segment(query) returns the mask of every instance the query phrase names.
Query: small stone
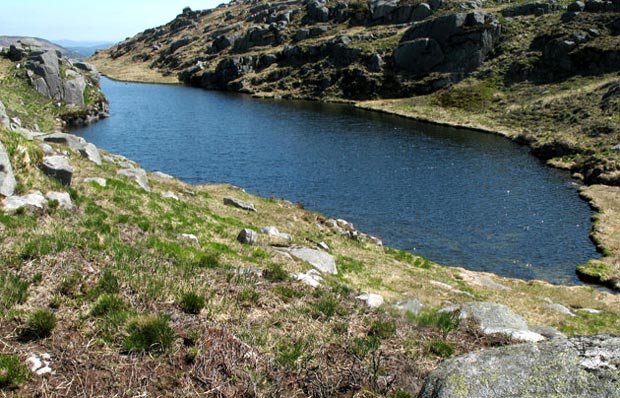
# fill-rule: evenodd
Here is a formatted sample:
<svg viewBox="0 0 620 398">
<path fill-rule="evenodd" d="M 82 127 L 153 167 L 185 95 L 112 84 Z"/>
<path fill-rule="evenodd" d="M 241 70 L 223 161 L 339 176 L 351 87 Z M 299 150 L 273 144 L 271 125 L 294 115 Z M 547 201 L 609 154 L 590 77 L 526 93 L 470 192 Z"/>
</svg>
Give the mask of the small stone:
<svg viewBox="0 0 620 398">
<path fill-rule="evenodd" d="M 198 237 L 192 234 L 182 233 L 180 236 L 182 239 L 190 241 L 194 243 L 199 244 L 199 242 Z"/>
<path fill-rule="evenodd" d="M 229 197 L 224 197 L 223 200 L 224 204 L 239 208 L 243 210 L 256 212 L 257 211 L 255 207 L 252 203 L 245 202 L 235 198 Z"/>
<path fill-rule="evenodd" d="M 150 174 L 155 177 L 165 179 L 174 179 L 174 177 L 170 175 L 159 171 L 156 171 Z"/>
<path fill-rule="evenodd" d="M 102 187 L 106 187 L 107 183 L 106 179 L 98 177 L 89 177 L 91 178 L 87 178 L 84 180 L 87 184 L 88 183 L 92 182 Z"/>
<path fill-rule="evenodd" d="M 545 307 L 553 311 L 557 312 L 561 314 L 567 315 L 572 317 L 576 316 L 570 309 L 563 305 L 555 303 L 551 303 L 553 304 L 546 304 Z"/>
<path fill-rule="evenodd" d="M 319 248 L 324 249 L 322 250 L 328 251 L 330 250 L 329 246 L 323 241 L 322 241 L 318 243 Z"/>
<path fill-rule="evenodd" d="M 275 236 L 281 235 L 280 234 L 280 232 L 276 227 L 272 226 L 268 226 L 260 229 L 259 233 L 264 234 Z"/>
<path fill-rule="evenodd" d="M 320 286 L 320 285 L 323 280 L 319 272 L 313 269 L 305 273 L 295 273 L 291 274 L 292 277 L 310 286 L 315 288 Z"/>
<path fill-rule="evenodd" d="M 376 308 L 380 307 L 383 303 L 384 302 L 384 298 L 380 295 L 378 294 L 366 293 L 355 297 L 358 299 L 366 302 L 367 306 L 371 308 Z"/>
<path fill-rule="evenodd" d="M 421 312 L 423 305 L 420 301 L 414 298 L 405 301 L 401 301 L 396 303 L 394 307 L 402 311 L 406 311 L 412 313 L 413 315 L 417 315 Z"/>
<path fill-rule="evenodd" d="M 172 199 L 178 201 L 179 199 L 179 197 L 177 195 L 170 191 L 169 191 L 162 193 L 162 197 L 169 199 Z"/>
<path fill-rule="evenodd" d="M 255 230 L 248 229 L 244 229 L 238 234 L 237 239 L 238 241 L 243 244 L 253 245 L 257 243 L 258 239 L 258 235 Z"/>
<path fill-rule="evenodd" d="M 152 192 L 148 183 L 148 179 L 145 170 L 138 168 L 127 168 L 125 169 L 121 169 L 117 171 L 117 174 L 126 176 L 130 179 L 135 181 L 142 189 L 148 192 Z"/>
<path fill-rule="evenodd" d="M 600 314 L 601 312 L 600 310 L 589 308 L 582 308 L 577 310 L 577 311 L 592 314 Z"/>
<path fill-rule="evenodd" d="M 55 153 L 54 149 L 50 145 L 45 143 L 42 143 L 37 146 L 47 155 L 54 155 Z"/>
</svg>

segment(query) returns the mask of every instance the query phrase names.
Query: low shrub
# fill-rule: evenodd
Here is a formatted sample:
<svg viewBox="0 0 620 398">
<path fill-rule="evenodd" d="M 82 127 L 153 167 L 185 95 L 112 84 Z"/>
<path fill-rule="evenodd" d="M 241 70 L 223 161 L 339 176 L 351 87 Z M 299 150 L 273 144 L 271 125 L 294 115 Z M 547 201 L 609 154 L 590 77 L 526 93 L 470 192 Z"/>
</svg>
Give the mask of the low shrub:
<svg viewBox="0 0 620 398">
<path fill-rule="evenodd" d="M 29 372 L 26 366 L 21 361 L 19 357 L 15 355 L 4 354 L 0 354 L 0 390 L 5 389 L 9 389 L 17 387 L 27 379 Z"/>
<path fill-rule="evenodd" d="M 174 330 L 170 327 L 168 319 L 161 316 L 149 315 L 142 315 L 128 321 L 126 328 L 126 336 L 123 342 L 124 348 L 129 352 L 163 352 L 170 348 L 173 344 L 175 335 Z"/>
<path fill-rule="evenodd" d="M 37 309 L 30 314 L 27 320 L 23 337 L 30 339 L 42 339 L 50 336 L 52 331 L 56 326 L 57 322 L 55 314 L 48 310 L 44 309 Z"/>
<path fill-rule="evenodd" d="M 182 294 L 179 301 L 179 304 L 183 312 L 190 314 L 195 314 L 193 315 L 199 314 L 201 310 L 205 307 L 205 299 L 201 296 L 195 293 L 191 292 L 187 292 Z"/>
</svg>

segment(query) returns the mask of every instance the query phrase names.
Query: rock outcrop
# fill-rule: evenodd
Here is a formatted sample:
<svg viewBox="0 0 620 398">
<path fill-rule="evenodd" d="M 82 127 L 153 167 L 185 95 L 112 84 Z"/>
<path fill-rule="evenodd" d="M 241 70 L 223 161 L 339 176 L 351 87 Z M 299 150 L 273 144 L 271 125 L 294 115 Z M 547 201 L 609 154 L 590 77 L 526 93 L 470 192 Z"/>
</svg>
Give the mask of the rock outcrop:
<svg viewBox="0 0 620 398">
<path fill-rule="evenodd" d="M 11 164 L 10 159 L 4 147 L 0 141 L 0 195 L 7 197 L 13 195 L 16 186 L 16 182 Z"/>
<path fill-rule="evenodd" d="M 64 185 L 68 186 L 71 185 L 71 181 L 73 176 L 74 171 L 70 164 L 68 159 L 64 156 L 46 156 L 43 160 L 41 167 L 41 169 L 45 174 L 58 180 Z"/>
<path fill-rule="evenodd" d="M 496 398 L 529 397 L 544 397 L 603 398 L 620 396 L 620 338 L 608 336 L 589 336 L 496 348 L 470 353 L 444 362 L 427 379 L 419 398 L 492 397 Z"/>
</svg>

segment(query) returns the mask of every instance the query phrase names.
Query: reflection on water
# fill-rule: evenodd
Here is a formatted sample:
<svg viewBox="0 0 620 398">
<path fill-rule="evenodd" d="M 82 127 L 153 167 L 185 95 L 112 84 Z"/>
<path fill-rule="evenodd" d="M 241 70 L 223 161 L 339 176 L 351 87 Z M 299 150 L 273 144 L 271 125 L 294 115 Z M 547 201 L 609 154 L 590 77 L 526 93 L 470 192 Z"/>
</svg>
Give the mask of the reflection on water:
<svg viewBox="0 0 620 398">
<path fill-rule="evenodd" d="M 304 203 L 306 208 L 351 221 L 361 230 L 381 237 L 387 245 L 409 250 L 437 262 L 527 279 L 544 279 L 556 283 L 578 283 L 574 267 L 598 255 L 589 239 L 591 211 L 578 195 L 567 175 L 544 166 L 530 155 L 527 149 L 497 136 L 417 123 L 396 117 L 356 110 L 346 106 L 292 101 L 257 100 L 248 97 L 175 86 L 118 83 L 103 78 L 103 89 L 110 100 L 112 117 L 77 133 L 100 147 L 136 160 L 147 170 L 160 170 L 191 183 L 227 182 L 263 196 L 274 196 Z"/>
</svg>

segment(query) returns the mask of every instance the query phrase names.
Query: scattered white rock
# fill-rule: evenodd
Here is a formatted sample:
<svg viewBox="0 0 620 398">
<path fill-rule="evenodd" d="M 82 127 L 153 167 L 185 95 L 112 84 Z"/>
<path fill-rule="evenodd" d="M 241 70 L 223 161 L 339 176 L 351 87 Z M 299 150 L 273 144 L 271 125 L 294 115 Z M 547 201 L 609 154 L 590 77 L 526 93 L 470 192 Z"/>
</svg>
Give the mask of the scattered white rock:
<svg viewBox="0 0 620 398">
<path fill-rule="evenodd" d="M 90 183 L 88 182 L 92 182 L 101 186 L 101 187 L 105 187 L 107 186 L 107 182 L 106 179 L 98 177 L 90 177 L 85 179 L 85 182 Z"/>
<path fill-rule="evenodd" d="M 190 241 L 197 244 L 199 243 L 198 237 L 192 234 L 188 234 L 184 233 L 179 236 L 182 238 L 182 239 Z"/>
<path fill-rule="evenodd" d="M 554 303 L 550 304 L 546 304 L 545 307 L 553 311 L 557 312 L 561 314 L 567 315 L 572 317 L 576 316 L 570 309 L 563 305 L 557 303 Z"/>
<path fill-rule="evenodd" d="M 145 170 L 138 168 L 127 168 L 123 169 L 117 170 L 117 174 L 126 176 L 130 179 L 135 181 L 142 189 L 148 192 L 151 192 L 151 189 L 148 183 L 147 175 Z"/>
<path fill-rule="evenodd" d="M 0 141 L 0 195 L 8 197 L 14 194 L 16 185 L 16 181 L 8 154 Z"/>
<path fill-rule="evenodd" d="M 377 294 L 370 293 L 366 293 L 355 297 L 358 299 L 366 302 L 367 305 L 371 308 L 377 308 L 381 306 L 384 302 L 384 298 L 381 295 Z"/>
<path fill-rule="evenodd" d="M 577 310 L 577 311 L 592 314 L 600 314 L 601 312 L 600 310 L 589 308 L 582 308 Z"/>
<path fill-rule="evenodd" d="M 411 312 L 412 314 L 417 315 L 422 311 L 423 305 L 420 301 L 415 298 L 413 298 L 405 301 L 401 301 L 396 303 L 394 306 L 398 310 Z"/>
<path fill-rule="evenodd" d="M 276 236 L 280 234 L 280 231 L 274 226 L 267 226 L 260 229 L 259 233 L 264 234 L 270 235 L 272 236 Z"/>
<path fill-rule="evenodd" d="M 55 374 L 51 367 L 51 357 L 49 354 L 45 353 L 40 356 L 33 354 L 26 359 L 26 363 L 30 366 L 31 371 L 37 375 L 41 376 L 47 374 Z"/>
<path fill-rule="evenodd" d="M 94 144 L 90 143 L 86 143 L 84 146 L 79 149 L 79 153 L 84 157 L 94 163 L 98 165 L 102 165 L 102 160 L 99 152 L 97 148 Z"/>
<path fill-rule="evenodd" d="M 469 297 L 474 297 L 471 293 L 454 288 L 453 286 L 446 283 L 441 282 L 433 280 L 431 280 L 430 283 L 435 286 L 445 290 L 451 291 L 456 293 L 465 295 Z"/>
<path fill-rule="evenodd" d="M 328 245 L 323 241 L 322 241 L 318 243 L 319 248 L 323 249 L 321 250 L 329 251 L 330 249 Z"/>
<path fill-rule="evenodd" d="M 313 269 L 308 271 L 305 273 L 295 273 L 291 274 L 292 277 L 312 287 L 319 287 L 323 279 L 318 271 Z"/>
<path fill-rule="evenodd" d="M 70 196 L 69 193 L 63 192 L 55 192 L 53 191 L 46 194 L 46 198 L 50 201 L 52 200 L 56 200 L 62 208 L 66 210 L 70 210 L 74 209 L 74 205 L 73 204 Z"/>
<path fill-rule="evenodd" d="M 498 283 L 487 277 L 475 275 L 463 272 L 460 276 L 463 280 L 476 285 L 487 287 L 500 290 L 511 290 L 508 286 Z"/>
<path fill-rule="evenodd" d="M 159 171 L 156 171 L 152 173 L 152 177 L 153 176 L 157 178 L 168 179 L 173 179 L 174 177 L 170 175 Z"/>
<path fill-rule="evenodd" d="M 169 199 L 172 199 L 178 201 L 179 199 L 179 197 L 177 195 L 170 191 L 169 191 L 162 193 L 162 197 Z"/>
</svg>

